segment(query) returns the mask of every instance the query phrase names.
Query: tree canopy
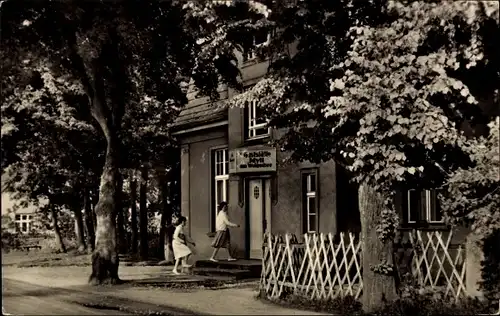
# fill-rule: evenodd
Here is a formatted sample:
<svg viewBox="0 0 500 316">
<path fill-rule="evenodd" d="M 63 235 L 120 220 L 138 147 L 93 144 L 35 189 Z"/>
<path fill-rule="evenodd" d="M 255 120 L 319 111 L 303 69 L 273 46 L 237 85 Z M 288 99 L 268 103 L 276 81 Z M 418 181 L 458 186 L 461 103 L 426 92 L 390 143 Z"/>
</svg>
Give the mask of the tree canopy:
<svg viewBox="0 0 500 316">
<path fill-rule="evenodd" d="M 266 109 L 272 126 L 287 130 L 277 143 L 285 151 L 290 151 L 292 160 L 326 161 L 333 158 L 348 167 L 357 182 L 369 181 L 391 193 L 395 188 L 438 187 L 446 181 L 447 174 L 458 168 L 473 167 L 473 148 L 470 136 L 488 133 L 487 123 L 498 115 L 500 67 L 496 57 L 500 52 L 498 41 L 493 40 L 499 33 L 498 3 L 483 1 L 443 1 L 434 3 L 397 1 L 337 2 L 328 5 L 320 1 L 302 1 L 286 6 L 270 17 L 276 28 L 276 38 L 270 42 L 269 69 L 266 78 L 235 100 L 234 104 L 240 106 L 250 99 L 259 101 L 259 105 Z"/>
<path fill-rule="evenodd" d="M 69 129 L 83 130 L 92 124 L 79 124 L 74 114 L 79 110 L 96 125 L 105 140 L 104 166 L 101 177 L 99 201 L 95 210 L 97 218 L 96 247 L 93 256 L 92 282 L 117 282 L 118 256 L 116 250 L 115 217 L 118 169 L 130 163 L 136 165 L 152 158 L 162 162 L 163 157 L 154 157 L 155 147 L 146 145 L 151 141 L 169 144 L 168 127 L 187 100 L 187 89 L 192 82 L 201 94 L 216 100 L 219 96 L 217 89 L 221 83 L 236 88 L 240 87 L 235 51 L 241 46 L 235 39 L 235 30 L 241 31 L 248 22 L 248 14 L 236 14 L 238 10 L 248 12 L 248 6 L 229 7 L 224 5 L 217 8 L 210 2 L 183 1 L 51 2 L 5 1 L 2 5 L 2 46 L 12 68 L 8 73 L 23 74 L 27 66 L 36 70 L 44 80 L 36 88 L 29 84 L 20 97 L 15 87 L 9 87 L 14 93 L 9 111 L 18 112 L 19 104 L 45 120 L 44 127 L 51 131 L 57 126 Z M 60 95 L 61 90 L 85 96 L 81 103 L 66 102 Z M 6 135 L 16 130 L 14 118 L 7 118 L 3 121 L 12 125 L 1 130 Z M 48 95 L 55 98 L 54 102 L 45 102 Z M 10 83 L 16 86 L 19 82 L 11 79 Z"/>
<path fill-rule="evenodd" d="M 272 40 L 261 52 L 270 64 L 265 78 L 229 103 L 242 107 L 249 101 L 256 101 L 269 120 L 269 126 L 280 129 L 280 136 L 275 142 L 289 160 L 319 162 L 333 159 L 348 170 L 353 180 L 359 184 L 359 205 L 361 216 L 361 233 L 363 240 L 363 289 L 371 295 L 363 296 L 365 311 L 373 311 L 382 301 L 395 299 L 397 290 L 393 245 L 400 223 L 395 196 L 396 192 L 412 189 L 440 189 L 448 223 L 456 223 L 467 215 L 475 221 L 475 229 L 490 233 L 498 226 L 498 206 L 495 201 L 498 189 L 498 159 L 491 159 L 499 150 L 494 137 L 487 137 L 490 127 L 497 133 L 498 123 L 486 124 L 498 118 L 500 71 L 500 46 L 496 38 L 500 36 L 498 1 L 317 1 L 311 0 L 282 4 L 268 18 L 274 27 Z"/>
</svg>

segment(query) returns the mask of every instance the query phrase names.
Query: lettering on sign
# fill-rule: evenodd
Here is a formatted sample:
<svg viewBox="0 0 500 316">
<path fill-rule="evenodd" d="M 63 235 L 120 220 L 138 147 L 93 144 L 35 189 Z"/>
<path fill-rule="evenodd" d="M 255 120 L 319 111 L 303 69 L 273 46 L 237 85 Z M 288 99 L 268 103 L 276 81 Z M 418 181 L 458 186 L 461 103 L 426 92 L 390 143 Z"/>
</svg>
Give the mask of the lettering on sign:
<svg viewBox="0 0 500 316">
<path fill-rule="evenodd" d="M 270 168 L 274 165 L 271 163 L 266 163 L 266 159 L 264 158 L 269 158 L 272 154 L 268 151 L 259 151 L 255 152 L 249 152 L 251 153 L 246 152 L 242 155 L 247 159 L 248 159 L 248 163 L 245 165 L 240 165 L 241 168 Z"/>
<path fill-rule="evenodd" d="M 276 148 L 262 149 L 249 149 L 241 148 L 232 151 L 230 155 L 230 173 L 240 173 L 257 172 L 271 172 L 276 171 Z"/>
</svg>

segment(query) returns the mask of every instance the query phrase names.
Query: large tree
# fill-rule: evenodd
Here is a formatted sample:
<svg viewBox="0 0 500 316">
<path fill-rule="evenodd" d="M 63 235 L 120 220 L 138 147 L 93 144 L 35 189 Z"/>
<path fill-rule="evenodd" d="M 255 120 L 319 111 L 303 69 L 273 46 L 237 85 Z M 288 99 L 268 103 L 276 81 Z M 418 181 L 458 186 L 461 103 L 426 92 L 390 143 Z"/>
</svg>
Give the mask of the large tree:
<svg viewBox="0 0 500 316">
<path fill-rule="evenodd" d="M 394 203 L 395 190 L 436 188 L 442 185 L 454 170 L 473 167 L 471 140 L 462 133 L 468 129 L 471 134 L 484 132 L 484 124 L 497 114 L 493 105 L 498 103 L 499 66 L 498 61 L 499 49 L 498 2 L 443 1 L 432 3 L 420 1 L 341 1 L 329 2 L 309 0 L 278 7 L 270 18 L 275 24 L 275 36 L 267 49 L 270 64 L 267 76 L 246 93 L 235 99 L 234 104 L 241 107 L 248 100 L 256 100 L 268 115 L 271 126 L 286 129 L 277 144 L 284 150 L 291 152 L 291 159 L 318 162 L 333 159 L 348 168 L 354 180 L 360 184 L 359 200 L 364 248 L 363 262 L 364 308 L 371 312 L 385 300 L 397 298 L 397 285 L 394 272 L 392 243 L 399 220 Z"/>
<path fill-rule="evenodd" d="M 202 94 L 217 100 L 217 88 L 221 82 L 238 88 L 237 76 L 238 71 L 234 55 L 236 47 L 226 39 L 232 25 L 219 19 L 210 4 L 200 5 L 193 1 L 134 1 L 112 2 L 49 2 L 7 1 L 2 4 L 2 47 L 8 47 L 11 54 L 16 56 L 22 55 L 35 66 L 47 69 L 46 73 L 58 78 L 58 84 L 73 80 L 87 97 L 86 109 L 97 123 L 106 141 L 106 152 L 99 193 L 99 200 L 95 210 L 97 219 L 96 245 L 92 258 L 91 283 L 118 282 L 118 255 L 116 247 L 115 221 L 116 185 L 118 168 L 122 165 L 124 131 L 125 115 L 132 108 L 145 112 L 164 113 L 151 108 L 181 107 L 186 101 L 186 89 L 191 80 Z M 68 113 L 68 104 L 58 103 L 55 108 L 62 114 Z M 231 23 L 238 27 L 243 23 Z"/>
</svg>

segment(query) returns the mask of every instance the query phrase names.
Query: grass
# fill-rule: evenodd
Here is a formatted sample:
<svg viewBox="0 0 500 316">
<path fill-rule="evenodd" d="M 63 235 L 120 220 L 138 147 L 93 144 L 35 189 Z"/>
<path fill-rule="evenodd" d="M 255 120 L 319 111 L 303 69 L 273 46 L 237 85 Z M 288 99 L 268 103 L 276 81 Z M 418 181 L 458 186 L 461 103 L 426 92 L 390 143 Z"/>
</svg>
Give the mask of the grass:
<svg viewBox="0 0 500 316">
<path fill-rule="evenodd" d="M 91 262 L 91 254 L 81 253 L 75 250 L 70 250 L 65 253 L 57 253 L 37 250 L 33 250 L 28 252 L 15 250 L 7 252 L 2 251 L 2 266 L 10 266 L 22 268 L 37 267 L 51 267 L 74 266 L 90 266 Z M 121 264 L 128 266 L 146 266 L 167 265 L 167 262 L 162 262 L 158 263 L 159 260 L 155 260 L 141 261 L 137 258 L 133 257 L 127 257 L 120 260 Z"/>
<path fill-rule="evenodd" d="M 91 254 L 82 254 L 75 251 L 71 251 L 66 253 L 50 253 L 35 250 L 30 252 L 22 251 L 11 251 L 7 253 L 2 252 L 2 266 L 13 266 L 21 268 L 34 267 L 48 267 L 71 266 L 89 266 L 91 262 Z"/>
<path fill-rule="evenodd" d="M 296 295 L 289 295 L 288 297 L 281 299 L 268 299 L 264 293 L 260 292 L 256 297 L 257 299 L 270 304 L 275 304 L 286 308 L 323 313 L 343 315 L 364 315 L 363 313 L 361 304 L 352 297 L 348 297 L 331 300 L 316 300 L 312 301 L 307 297 Z"/>
</svg>

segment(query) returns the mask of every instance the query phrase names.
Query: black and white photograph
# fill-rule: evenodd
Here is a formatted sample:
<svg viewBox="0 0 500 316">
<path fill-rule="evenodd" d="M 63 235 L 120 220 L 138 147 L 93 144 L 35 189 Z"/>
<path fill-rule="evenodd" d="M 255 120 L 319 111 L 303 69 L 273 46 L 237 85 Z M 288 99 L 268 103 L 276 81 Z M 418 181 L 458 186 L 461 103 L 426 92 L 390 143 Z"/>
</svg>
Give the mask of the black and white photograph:
<svg viewBox="0 0 500 316">
<path fill-rule="evenodd" d="M 361 316 L 500 315 L 500 1 L 493 0 L 0 0 L 1 209 L 2 315 L 357 315 Z"/>
</svg>

